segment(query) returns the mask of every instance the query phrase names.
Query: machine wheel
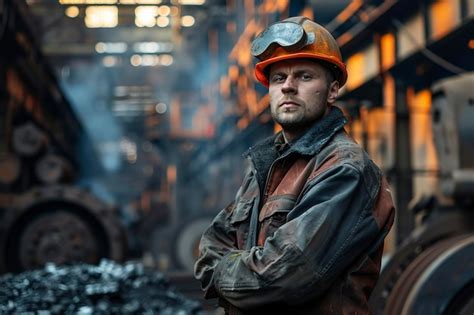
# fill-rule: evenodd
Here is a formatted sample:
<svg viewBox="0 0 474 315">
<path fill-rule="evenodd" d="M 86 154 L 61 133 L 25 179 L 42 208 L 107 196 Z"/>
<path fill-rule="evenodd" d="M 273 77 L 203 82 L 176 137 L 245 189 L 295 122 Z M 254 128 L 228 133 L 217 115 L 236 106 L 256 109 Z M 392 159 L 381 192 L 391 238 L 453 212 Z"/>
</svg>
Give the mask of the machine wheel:
<svg viewBox="0 0 474 315">
<path fill-rule="evenodd" d="M 199 243 L 202 235 L 206 228 L 209 227 L 213 219 L 212 217 L 201 217 L 190 220 L 179 228 L 178 229 L 175 234 L 175 240 L 174 256 L 176 264 L 183 269 L 189 272 L 194 272 L 194 264 L 199 255 Z"/>
<path fill-rule="evenodd" d="M 40 267 L 49 261 L 60 264 L 76 262 L 97 263 L 102 258 L 108 258 L 119 261 L 123 259 L 125 252 L 125 239 L 122 227 L 115 210 L 105 205 L 88 193 L 76 188 L 61 186 L 44 188 L 36 188 L 21 196 L 17 197 L 12 208 L 7 209 L 4 218 L 0 224 L 0 271 L 17 272 L 28 269 Z"/>
</svg>

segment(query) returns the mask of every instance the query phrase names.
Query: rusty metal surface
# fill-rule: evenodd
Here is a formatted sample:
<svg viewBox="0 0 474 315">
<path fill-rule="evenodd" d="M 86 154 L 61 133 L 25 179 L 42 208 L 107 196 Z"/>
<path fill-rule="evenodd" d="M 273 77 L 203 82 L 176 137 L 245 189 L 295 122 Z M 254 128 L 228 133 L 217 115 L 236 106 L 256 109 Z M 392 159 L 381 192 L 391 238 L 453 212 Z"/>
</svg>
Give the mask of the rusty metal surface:
<svg viewBox="0 0 474 315">
<path fill-rule="evenodd" d="M 101 257 L 109 258 L 120 262 L 125 256 L 126 241 L 124 232 L 116 210 L 106 205 L 88 193 L 77 188 L 66 186 L 51 186 L 49 187 L 36 188 L 14 199 L 13 205 L 6 211 L 0 223 L 0 272 L 24 270 L 33 266 L 38 266 L 49 260 L 61 262 L 81 261 L 97 263 Z M 57 252 L 51 254 L 51 249 Z"/>
<path fill-rule="evenodd" d="M 467 233 L 472 233 L 473 229 L 468 211 L 457 209 L 447 209 L 442 213 L 438 213 L 415 231 L 397 251 L 384 268 L 369 301 L 374 314 L 397 314 L 385 312 L 391 312 L 395 303 L 404 303 L 406 299 L 402 298 L 404 290 L 409 290 L 410 284 L 417 280 L 416 277 L 422 269 L 412 269 L 420 264 L 424 265 L 431 260 L 423 260 L 427 257 L 430 259 L 429 252 L 444 240 L 454 239 Z M 412 275 L 408 278 L 403 275 L 406 273 Z M 389 302 L 391 303 L 391 308 L 387 307 Z M 403 276 L 404 280 L 400 281 Z M 407 283 L 407 287 L 403 286 Z"/>
<path fill-rule="evenodd" d="M 58 155 L 54 154 L 46 154 L 45 156 L 41 157 L 38 161 L 35 166 L 35 173 L 37 177 L 42 183 L 49 184 L 58 184 L 62 180 L 67 179 L 68 175 L 70 175 L 72 171 L 72 168 L 69 162 L 64 158 Z"/>
<path fill-rule="evenodd" d="M 421 281 L 435 272 L 438 267 L 435 262 L 439 257 L 448 252 L 458 244 L 470 238 L 472 242 L 473 237 L 465 236 L 457 236 L 459 237 L 450 238 L 436 243 L 425 250 L 416 257 L 407 267 L 399 277 L 387 301 L 383 314 L 388 315 L 397 315 L 420 314 L 420 313 L 413 313 L 409 311 L 413 305 L 425 304 L 434 305 L 436 301 L 445 300 L 449 301 L 452 297 L 451 292 L 445 292 L 438 296 L 428 296 L 426 300 L 420 298 L 423 294 L 421 286 L 416 285 Z M 427 314 L 442 314 L 441 310 L 432 309 L 431 312 L 423 312 Z M 431 286 L 439 286 L 442 284 L 435 281 Z M 452 269 L 451 275 L 460 271 Z M 425 287 L 424 290 L 430 290 Z"/>
</svg>

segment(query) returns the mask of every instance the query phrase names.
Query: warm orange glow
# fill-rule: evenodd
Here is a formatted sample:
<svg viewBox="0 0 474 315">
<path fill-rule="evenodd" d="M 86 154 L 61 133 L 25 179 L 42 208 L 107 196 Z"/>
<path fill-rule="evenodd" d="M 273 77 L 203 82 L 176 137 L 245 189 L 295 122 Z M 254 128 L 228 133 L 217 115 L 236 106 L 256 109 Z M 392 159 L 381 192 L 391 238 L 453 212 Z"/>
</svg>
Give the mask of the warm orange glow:
<svg viewBox="0 0 474 315">
<path fill-rule="evenodd" d="M 231 65 L 228 70 L 230 80 L 234 82 L 237 81 L 239 74 L 239 70 L 238 66 L 234 65 Z"/>
<path fill-rule="evenodd" d="M 356 142 L 360 144 L 362 143 L 362 135 L 363 131 L 362 124 L 361 120 L 357 119 L 359 120 L 355 120 L 351 121 L 350 126 L 349 124 L 350 128 L 349 132 L 351 136 L 352 137 L 353 137 Z"/>
<path fill-rule="evenodd" d="M 348 58 L 347 63 L 348 78 L 347 83 L 347 90 L 351 90 L 361 85 L 364 81 L 364 76 L 365 68 L 364 70 L 365 65 L 364 56 L 362 53 L 356 53 Z"/>
<path fill-rule="evenodd" d="M 289 0 L 277 0 L 277 10 L 280 12 L 282 12 L 286 10 L 288 6 L 289 2 Z"/>
<path fill-rule="evenodd" d="M 237 127 L 241 130 L 245 129 L 248 126 L 249 122 L 248 118 L 244 116 L 240 119 L 239 120 L 237 123 Z"/>
<path fill-rule="evenodd" d="M 470 49 L 474 49 L 474 39 L 471 39 L 470 41 L 469 39 L 468 46 Z"/>
<path fill-rule="evenodd" d="M 342 46 L 348 42 L 353 38 L 352 34 L 348 32 L 346 32 L 337 38 L 337 42 L 339 46 Z"/>
<path fill-rule="evenodd" d="M 438 39 L 447 34 L 458 23 L 460 19 L 459 14 L 459 1 L 447 0 L 439 0 L 432 3 L 430 12 L 431 14 L 431 28 L 432 32 L 431 37 L 434 39 Z"/>
<path fill-rule="evenodd" d="M 262 112 L 269 106 L 270 100 L 269 94 L 264 95 L 259 101 L 257 105 L 257 113 L 260 114 Z"/>
<path fill-rule="evenodd" d="M 382 69 L 385 70 L 389 69 L 390 67 L 394 65 L 395 61 L 395 52 L 396 54 L 395 45 L 395 36 L 391 33 L 387 33 L 382 36 L 380 46 L 381 44 L 381 59 Z"/>
<path fill-rule="evenodd" d="M 287 9 L 289 2 L 289 0 L 266 0 L 259 6 L 258 10 L 258 14 L 265 15 L 277 12 L 277 11 L 281 13 Z"/>
<path fill-rule="evenodd" d="M 313 10 L 311 6 L 306 6 L 302 11 L 300 15 L 303 16 L 310 18 L 308 19 L 314 20 L 314 15 Z"/>
<path fill-rule="evenodd" d="M 170 129 L 173 131 L 180 130 L 181 128 L 181 106 L 179 98 L 175 97 L 171 100 L 170 113 L 171 124 Z"/>
<path fill-rule="evenodd" d="M 438 163 L 433 139 L 432 122 L 430 113 L 431 103 L 431 94 L 429 90 L 422 90 L 415 94 L 412 89 L 409 95 L 410 123 L 411 144 L 412 156 L 412 164 L 414 169 L 429 170 L 434 170 L 438 169 Z M 420 175 L 414 177 L 414 188 L 416 196 L 431 193 L 436 189 L 437 176 L 431 175 Z"/>
<path fill-rule="evenodd" d="M 176 182 L 177 174 L 176 166 L 174 165 L 169 165 L 167 168 L 167 175 L 168 183 L 174 184 Z"/>
<path fill-rule="evenodd" d="M 220 94 L 224 97 L 229 97 L 230 95 L 230 81 L 228 77 L 227 76 L 223 76 L 220 80 Z"/>
<path fill-rule="evenodd" d="M 363 2 L 362 0 L 353 0 L 336 18 L 336 20 L 342 23 L 343 22 L 347 20 L 354 15 L 357 10 L 362 6 Z"/>
<path fill-rule="evenodd" d="M 255 12 L 255 7 L 254 0 L 245 0 L 244 2 L 245 16 L 247 17 L 247 21 L 252 17 L 254 16 Z"/>
<path fill-rule="evenodd" d="M 252 118 L 256 117 L 258 115 L 257 98 L 256 91 L 253 89 L 248 89 L 246 95 L 246 101 L 248 105 L 249 103 L 249 113 L 250 113 Z"/>
<path fill-rule="evenodd" d="M 276 123 L 274 125 L 274 132 L 275 134 L 282 130 L 282 128 L 280 124 Z"/>
<path fill-rule="evenodd" d="M 395 111 L 395 82 L 392 76 L 388 74 L 386 74 L 384 78 L 383 91 L 383 95 L 384 107 L 391 111 Z"/>
<path fill-rule="evenodd" d="M 415 105 L 417 109 L 418 110 L 423 112 L 427 114 L 429 114 L 431 107 L 432 100 L 431 99 L 431 94 L 430 90 L 426 89 L 419 92 L 415 95 Z"/>
</svg>

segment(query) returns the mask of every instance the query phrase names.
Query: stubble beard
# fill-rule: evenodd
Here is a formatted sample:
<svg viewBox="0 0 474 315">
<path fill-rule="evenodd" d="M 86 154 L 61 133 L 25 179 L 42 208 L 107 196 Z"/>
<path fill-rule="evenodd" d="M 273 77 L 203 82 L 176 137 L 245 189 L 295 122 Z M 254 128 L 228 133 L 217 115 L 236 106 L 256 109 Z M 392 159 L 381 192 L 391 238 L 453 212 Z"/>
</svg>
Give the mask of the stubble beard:
<svg viewBox="0 0 474 315">
<path fill-rule="evenodd" d="M 274 121 L 281 125 L 284 130 L 294 132 L 306 129 L 311 122 L 307 121 L 306 114 L 305 116 L 304 108 L 300 108 L 296 111 L 290 111 L 286 112 L 278 108 L 276 112 L 272 112 L 272 116 Z"/>
</svg>

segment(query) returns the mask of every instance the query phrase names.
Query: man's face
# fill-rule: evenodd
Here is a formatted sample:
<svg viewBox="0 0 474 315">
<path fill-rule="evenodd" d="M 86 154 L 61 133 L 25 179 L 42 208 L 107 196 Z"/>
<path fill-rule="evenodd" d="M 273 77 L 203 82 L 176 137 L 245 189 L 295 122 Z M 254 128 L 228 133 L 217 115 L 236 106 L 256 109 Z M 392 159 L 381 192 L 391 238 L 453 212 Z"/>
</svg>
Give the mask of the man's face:
<svg viewBox="0 0 474 315">
<path fill-rule="evenodd" d="M 295 133 L 303 132 L 315 122 L 328 113 L 330 105 L 335 101 L 338 92 L 339 86 L 337 81 L 327 82 L 326 69 L 321 65 L 315 62 L 307 60 L 284 60 L 271 65 L 269 77 L 269 90 L 271 111 L 273 119 L 281 125 L 284 131 Z"/>
</svg>

